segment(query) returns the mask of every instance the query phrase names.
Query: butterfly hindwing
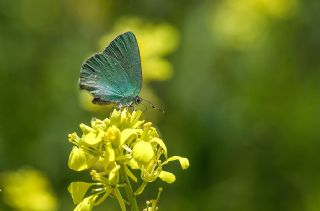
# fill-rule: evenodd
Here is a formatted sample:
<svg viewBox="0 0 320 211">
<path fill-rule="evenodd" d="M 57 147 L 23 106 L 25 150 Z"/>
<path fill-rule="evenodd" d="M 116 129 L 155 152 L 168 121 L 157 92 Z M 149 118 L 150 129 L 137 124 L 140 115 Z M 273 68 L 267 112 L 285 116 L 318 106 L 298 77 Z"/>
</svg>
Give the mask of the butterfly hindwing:
<svg viewBox="0 0 320 211">
<path fill-rule="evenodd" d="M 121 100 L 122 94 L 120 93 L 116 83 L 112 79 L 114 74 L 110 73 L 110 71 L 106 71 L 106 69 L 112 69 L 104 54 L 96 54 L 89 58 L 82 66 L 80 73 L 80 88 L 88 90 L 94 97 L 94 98 L 98 99 L 102 102 L 116 102 Z"/>
<path fill-rule="evenodd" d="M 134 97 L 138 95 L 141 89 L 141 67 L 139 49 L 135 36 L 131 31 L 118 36 L 115 40 L 113 40 L 110 44 L 102 53 L 96 54 L 87 60 L 82 66 L 80 73 L 80 88 L 88 90 L 94 97 L 94 103 L 119 103 L 124 104 Z"/>
</svg>

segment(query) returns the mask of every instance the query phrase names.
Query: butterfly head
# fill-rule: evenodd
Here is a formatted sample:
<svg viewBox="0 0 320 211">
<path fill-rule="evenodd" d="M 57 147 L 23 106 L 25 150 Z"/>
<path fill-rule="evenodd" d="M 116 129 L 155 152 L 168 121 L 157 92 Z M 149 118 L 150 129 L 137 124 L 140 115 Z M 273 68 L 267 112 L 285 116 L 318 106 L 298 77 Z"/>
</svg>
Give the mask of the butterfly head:
<svg viewBox="0 0 320 211">
<path fill-rule="evenodd" d="M 142 99 L 138 96 L 137 95 L 134 99 L 134 103 L 137 105 L 141 103 Z"/>
</svg>

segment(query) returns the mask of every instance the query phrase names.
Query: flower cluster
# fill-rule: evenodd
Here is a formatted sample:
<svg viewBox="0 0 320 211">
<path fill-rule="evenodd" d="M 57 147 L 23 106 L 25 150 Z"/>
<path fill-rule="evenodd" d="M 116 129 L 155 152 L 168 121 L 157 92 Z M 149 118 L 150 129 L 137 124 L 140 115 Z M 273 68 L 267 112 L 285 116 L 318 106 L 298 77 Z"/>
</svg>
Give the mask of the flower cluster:
<svg viewBox="0 0 320 211">
<path fill-rule="evenodd" d="M 168 157 L 165 143 L 160 139 L 158 134 L 150 121 L 146 123 L 140 119 L 142 111 L 134 111 L 131 113 L 125 109 L 121 111 L 114 110 L 109 117 L 103 120 L 93 119 L 90 127 L 84 124 L 80 124 L 80 128 L 82 132 L 81 138 L 75 133 L 69 134 L 69 140 L 74 146 L 70 155 L 68 164 L 70 169 L 77 171 L 81 171 L 89 169 L 93 182 L 89 183 L 83 182 L 72 182 L 69 187 L 70 192 L 74 202 L 77 206 L 74 210 L 88 210 L 104 201 L 107 197 L 111 196 L 117 199 L 122 210 L 126 210 L 126 201 L 131 208 L 137 207 L 135 196 L 141 194 L 148 183 L 152 182 L 159 178 L 168 183 L 175 182 L 175 175 L 162 169 L 170 161 L 178 160 L 183 170 L 189 167 L 189 163 L 188 159 L 177 156 Z M 131 187 L 129 178 L 135 182 L 139 182 L 135 172 L 140 172 L 141 184 L 139 188 L 133 192 Z M 123 197 L 123 191 L 126 195 L 127 201 Z"/>
</svg>

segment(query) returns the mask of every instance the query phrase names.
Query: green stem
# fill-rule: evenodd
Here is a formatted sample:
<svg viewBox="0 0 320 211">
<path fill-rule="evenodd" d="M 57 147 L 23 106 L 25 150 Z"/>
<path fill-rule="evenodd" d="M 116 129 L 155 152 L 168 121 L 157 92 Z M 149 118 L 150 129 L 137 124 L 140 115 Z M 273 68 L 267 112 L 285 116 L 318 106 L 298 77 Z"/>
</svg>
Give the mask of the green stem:
<svg viewBox="0 0 320 211">
<path fill-rule="evenodd" d="M 133 211 L 139 211 L 139 210 L 136 199 L 135 194 L 134 196 L 133 191 L 131 185 L 131 184 L 125 170 L 125 166 L 121 166 L 120 171 L 120 176 L 122 181 L 126 183 L 125 190 L 126 195 L 128 200 L 130 204 L 130 210 Z"/>
</svg>

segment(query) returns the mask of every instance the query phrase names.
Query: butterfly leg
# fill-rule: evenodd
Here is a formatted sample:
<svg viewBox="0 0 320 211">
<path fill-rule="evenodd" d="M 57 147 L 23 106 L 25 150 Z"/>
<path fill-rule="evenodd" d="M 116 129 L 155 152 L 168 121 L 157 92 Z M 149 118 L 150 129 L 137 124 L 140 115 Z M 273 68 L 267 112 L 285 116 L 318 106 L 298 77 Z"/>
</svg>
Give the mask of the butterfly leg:
<svg viewBox="0 0 320 211">
<path fill-rule="evenodd" d="M 123 108 L 123 105 L 120 103 L 119 105 L 118 103 L 118 108 L 121 112 Z"/>
<path fill-rule="evenodd" d="M 135 111 L 135 107 L 133 105 L 129 105 L 128 108 L 129 111 L 131 112 Z"/>
</svg>

